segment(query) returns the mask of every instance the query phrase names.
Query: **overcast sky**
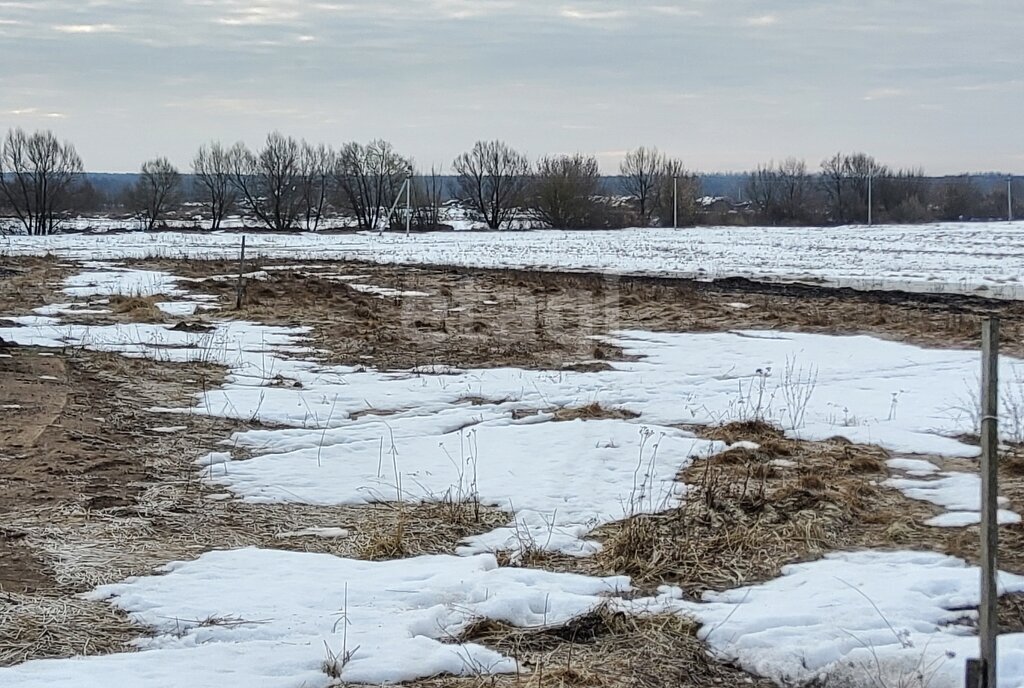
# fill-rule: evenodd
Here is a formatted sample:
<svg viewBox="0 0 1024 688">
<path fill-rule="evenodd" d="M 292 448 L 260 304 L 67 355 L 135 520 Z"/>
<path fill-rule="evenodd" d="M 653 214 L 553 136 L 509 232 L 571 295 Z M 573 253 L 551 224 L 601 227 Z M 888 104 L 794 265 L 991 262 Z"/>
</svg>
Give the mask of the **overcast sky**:
<svg viewBox="0 0 1024 688">
<path fill-rule="evenodd" d="M 921 165 L 930 173 L 993 170 L 1024 172 L 1024 3 L 1020 0 L 637 0 L 347 0 L 0 0 L 0 127 L 49 128 L 74 142 L 90 171 L 131 171 L 147 158 L 165 154 L 185 169 L 199 143 L 213 139 L 257 145 L 270 129 L 331 144 L 384 137 L 425 166 L 444 165 L 479 138 L 503 138 L 530 155 L 580 151 L 599 155 L 604 170 L 613 171 L 625 148 L 654 144 L 700 171 L 741 170 L 767 160 L 796 154 L 814 166 L 833 151 L 863 150 L 892 165 Z"/>
</svg>

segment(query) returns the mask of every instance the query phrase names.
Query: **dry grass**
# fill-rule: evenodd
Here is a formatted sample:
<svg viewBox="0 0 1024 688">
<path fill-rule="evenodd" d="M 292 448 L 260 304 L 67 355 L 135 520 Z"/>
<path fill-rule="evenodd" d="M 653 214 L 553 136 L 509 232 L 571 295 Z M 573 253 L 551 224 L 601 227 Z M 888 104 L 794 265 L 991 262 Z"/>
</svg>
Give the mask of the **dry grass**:
<svg viewBox="0 0 1024 688">
<path fill-rule="evenodd" d="M 163 322 L 165 315 L 155 304 L 167 298 L 158 295 L 148 296 L 135 296 L 113 295 L 110 299 L 109 304 L 112 311 L 117 314 L 129 316 L 135 321 L 144 322 Z"/>
<path fill-rule="evenodd" d="M 497 509 L 483 506 L 471 501 L 442 500 L 417 504 L 382 503 L 362 508 L 363 516 L 359 521 L 354 534 L 354 556 L 369 560 L 386 560 L 426 554 L 453 553 L 462 539 L 492 530 L 505 524 L 510 520 L 509 515 Z"/>
<path fill-rule="evenodd" d="M 760 449 L 733 449 L 697 463 L 680 476 L 691 488 L 681 507 L 661 514 L 636 516 L 601 529 L 605 547 L 597 558 L 604 569 L 628 574 L 649 585 L 672 581 L 696 596 L 707 589 L 725 589 L 777 577 L 783 565 L 819 557 L 829 550 L 853 546 L 894 547 L 909 538 L 919 538 L 925 529 L 912 525 L 929 517 L 928 506 L 905 499 L 899 492 L 872 484 L 886 477 L 883 450 L 837 440 L 813 443 L 786 439 L 781 432 L 762 423 L 740 423 L 706 430 L 706 436 L 733 442 L 741 440 L 760 442 Z"/>
<path fill-rule="evenodd" d="M 591 687 L 596 688 L 697 688 L 743 685 L 768 688 L 769 682 L 755 679 L 736 669 L 713 660 L 696 636 L 697 626 L 690 620 L 675 615 L 629 616 L 602 606 L 558 628 L 519 629 L 500 622 L 484 621 L 473 624 L 453 641 L 480 643 L 517 660 L 519 673 L 496 676 L 484 675 L 483 667 L 467 666 L 468 677 L 443 676 L 412 683 L 418 688 L 481 688 L 485 686 L 527 688 Z"/>
<path fill-rule="evenodd" d="M 132 650 L 128 643 L 134 639 L 146 635 L 146 630 L 127 619 L 126 615 L 106 603 L 89 601 L 74 597 L 51 595 L 33 595 L 0 592 L 0 666 L 11 666 L 31 659 L 106 654 Z"/>
<path fill-rule="evenodd" d="M 597 402 L 593 402 L 584 406 L 576 407 L 565 407 L 557 409 L 553 414 L 553 420 L 558 421 L 568 421 L 580 419 L 586 420 L 607 419 L 633 419 L 640 416 L 636 413 L 625 409 L 607 408 Z"/>
</svg>

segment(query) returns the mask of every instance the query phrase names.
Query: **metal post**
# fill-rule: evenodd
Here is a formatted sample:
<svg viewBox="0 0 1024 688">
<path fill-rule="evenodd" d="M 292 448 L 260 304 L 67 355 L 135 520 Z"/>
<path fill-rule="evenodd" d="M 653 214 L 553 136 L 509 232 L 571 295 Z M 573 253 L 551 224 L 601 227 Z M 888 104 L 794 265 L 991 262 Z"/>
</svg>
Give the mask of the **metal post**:
<svg viewBox="0 0 1024 688">
<path fill-rule="evenodd" d="M 868 177 L 867 196 L 867 223 L 870 227 L 872 224 L 872 204 L 873 188 L 873 177 L 870 173 Z"/>
<path fill-rule="evenodd" d="M 979 627 L 981 655 L 986 675 L 984 686 L 988 688 L 996 688 L 998 619 L 997 614 L 998 530 L 997 519 L 998 497 L 998 369 L 999 347 L 999 318 L 991 317 L 983 322 L 982 342 L 981 435 L 981 560 L 981 597 Z"/>
<path fill-rule="evenodd" d="M 678 175 L 673 180 L 674 184 L 673 189 L 673 229 L 678 229 Z"/>
<path fill-rule="evenodd" d="M 1007 188 L 1008 210 L 1008 221 L 1013 222 L 1013 212 L 1012 189 L 1012 179 L 1013 181 L 1012 175 L 1007 177 Z"/>
<path fill-rule="evenodd" d="M 985 679 L 985 664 L 983 660 L 976 658 L 969 658 L 966 663 L 966 669 L 965 688 L 984 688 L 983 682 Z"/>
<path fill-rule="evenodd" d="M 244 276 L 245 254 L 246 238 L 244 234 L 241 243 L 239 263 L 239 272 L 238 281 L 236 287 L 236 300 L 235 309 L 237 310 L 241 308 L 244 290 Z"/>
<path fill-rule="evenodd" d="M 411 193 L 412 177 L 410 176 L 406 181 L 406 214 L 405 231 L 407 237 L 410 233 L 412 210 L 411 205 Z"/>
</svg>

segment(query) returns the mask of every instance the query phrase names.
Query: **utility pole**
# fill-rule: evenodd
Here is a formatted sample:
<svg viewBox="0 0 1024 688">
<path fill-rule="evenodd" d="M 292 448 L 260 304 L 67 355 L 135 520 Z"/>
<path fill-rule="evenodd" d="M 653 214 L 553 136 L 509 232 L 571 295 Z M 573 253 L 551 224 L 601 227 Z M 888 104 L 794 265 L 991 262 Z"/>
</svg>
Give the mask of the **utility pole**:
<svg viewBox="0 0 1024 688">
<path fill-rule="evenodd" d="M 673 177 L 673 229 L 678 229 L 678 176 Z"/>
<path fill-rule="evenodd" d="M 410 231 L 412 210 L 411 207 L 411 192 L 412 178 L 411 176 L 406 179 L 406 208 L 405 229 L 405 233 L 408 238 Z"/>
<path fill-rule="evenodd" d="M 1008 221 L 1013 222 L 1013 211 L 1012 188 L 1012 183 L 1013 179 L 1012 175 L 1007 177 L 1007 188 L 1008 210 Z"/>
</svg>

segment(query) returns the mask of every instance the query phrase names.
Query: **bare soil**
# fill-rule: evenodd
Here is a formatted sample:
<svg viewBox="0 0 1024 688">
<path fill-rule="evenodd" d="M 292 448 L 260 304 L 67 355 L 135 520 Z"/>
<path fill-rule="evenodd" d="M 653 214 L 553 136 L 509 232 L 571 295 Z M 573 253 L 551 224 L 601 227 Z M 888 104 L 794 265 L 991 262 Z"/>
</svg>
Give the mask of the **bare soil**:
<svg viewBox="0 0 1024 688">
<path fill-rule="evenodd" d="M 328 351 L 333 362 L 388 368 L 430 364 L 559 368 L 616 356 L 614 349 L 591 338 L 624 329 L 709 332 L 740 329 L 765 329 L 847 335 L 863 334 L 936 348 L 979 348 L 980 321 L 990 313 L 1001 316 L 1005 354 L 1024 357 L 1024 303 L 990 300 L 968 296 L 834 290 L 811 285 L 777 285 L 738 280 L 711 282 L 583 274 L 378 265 L 356 262 L 303 262 L 300 270 L 273 271 L 282 261 L 248 265 L 250 272 L 269 267 L 266 280 L 246 280 L 243 309 L 233 311 L 236 280 L 206 281 L 187 285 L 195 290 L 218 295 L 226 311 L 206 317 L 234 316 L 272 324 L 313 326 L 318 346 Z M 135 263 L 197 278 L 238 273 L 236 262 L 139 261 Z M 368 285 L 423 295 L 381 297 L 354 289 L 352 285 Z"/>
<path fill-rule="evenodd" d="M 247 504 L 228 500 L 200 479 L 194 461 L 246 424 L 190 414 L 153 414 L 151 407 L 189 407 L 196 393 L 219 384 L 224 371 L 212 366 L 133 360 L 95 352 L 14 347 L 0 352 L 0 420 L 0 666 L 31 658 L 120 651 L 145 632 L 106 605 L 78 600 L 76 593 L 216 548 L 256 545 L 374 559 L 453 551 L 462 538 L 491 529 L 508 515 L 464 505 L 328 507 Z M 992 302 L 976 298 L 825 290 L 811 286 L 760 285 L 740 280 L 712 283 L 585 275 L 306 262 L 302 270 L 269 270 L 267 279 L 246 281 L 243 308 L 234 310 L 235 282 L 231 279 L 181 283 L 195 293 L 215 294 L 221 309 L 179 319 L 156 310 L 153 299 L 113 299 L 110 314 L 78 316 L 91 323 L 145 321 L 196 327 L 223 317 L 311 327 L 314 344 L 327 362 L 390 368 L 431 365 L 598 369 L 623 353 L 593 338 L 624 329 L 695 331 L 767 329 L 876 336 L 933 347 L 977 347 L 980 318 L 993 311 L 1001 315 L 1008 354 L 1024 356 L 1024 304 Z M 600 556 L 583 560 L 536 552 L 520 563 L 596 574 L 629 573 L 645 588 L 674 583 L 691 595 L 772 578 L 787 563 L 812 559 L 831 549 L 867 547 L 929 548 L 976 560 L 977 528 L 939 529 L 919 525 L 938 510 L 878 485 L 887 475 L 882 450 L 842 442 L 798 443 L 756 423 L 700 431 L 723 440 L 755 440 L 761 449 L 733 451 L 696 464 L 679 477 L 697 488 L 687 505 L 673 512 L 629 519 L 598 531 L 607 548 Z M 474 628 L 465 636 L 520 658 L 529 674 L 492 679 L 435 678 L 420 685 L 653 686 L 768 685 L 709 659 L 692 626 L 680 619 L 629 620 L 600 610 L 563 632 L 517 630 L 496 625 Z M 51 258 L 8 259 L 13 276 L 0 278 L 0 316 L 25 314 L 41 304 L 72 300 L 60 293 L 60 281 L 77 269 Z M 138 266 L 198 278 L 237 273 L 232 262 L 145 261 Z M 1003 567 L 1024 574 L 1024 529 L 1003 528 Z M 1002 491 L 1018 510 L 1024 505 L 1024 462 L 1009 459 L 1004 465 Z M 615 412 L 594 405 L 557 411 L 555 419 L 600 418 Z M 349 537 L 330 538 L 288 535 L 309 527 L 345 527 Z M 1004 600 L 1002 615 L 1007 624 L 1024 624 L 1019 599 Z M 422 295 L 378 296 L 351 285 L 369 285 Z M 155 432 L 160 426 L 184 426 L 180 432 Z"/>
</svg>

